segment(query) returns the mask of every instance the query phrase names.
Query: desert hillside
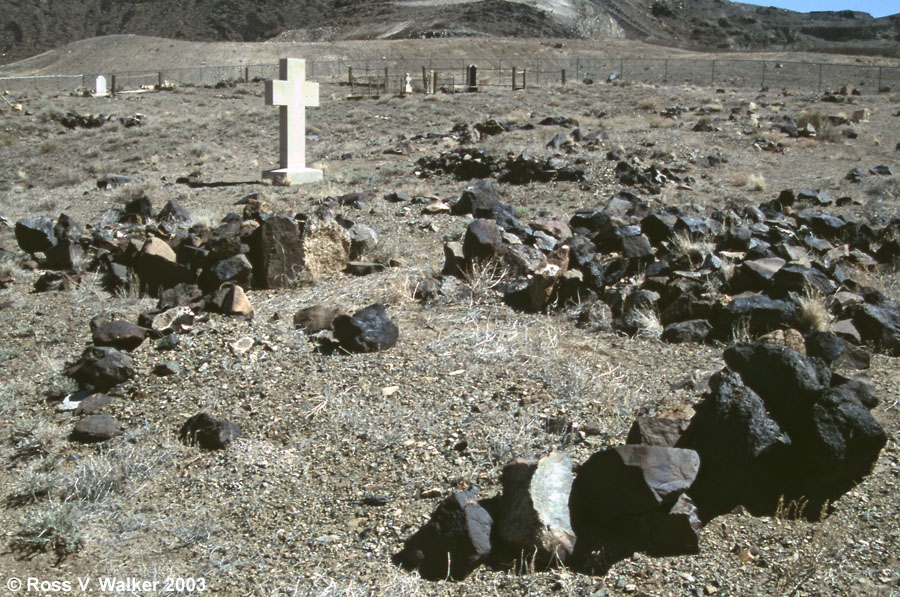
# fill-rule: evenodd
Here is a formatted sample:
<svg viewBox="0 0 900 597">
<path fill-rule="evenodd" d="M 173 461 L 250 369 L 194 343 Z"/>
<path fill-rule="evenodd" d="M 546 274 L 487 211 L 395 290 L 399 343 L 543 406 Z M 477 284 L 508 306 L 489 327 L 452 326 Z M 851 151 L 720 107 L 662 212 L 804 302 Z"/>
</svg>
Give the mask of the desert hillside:
<svg viewBox="0 0 900 597">
<path fill-rule="evenodd" d="M 864 13 L 848 11 L 801 14 L 784 10 L 716 0 L 549 0 L 531 1 L 365 0 L 357 3 L 344 0 L 316 0 L 298 3 L 285 0 L 214 0 L 115 2 L 108 0 L 25 0 L 6 4 L 0 29 L 0 63 L 12 62 L 78 40 L 106 35 L 133 34 L 196 41 L 259 41 L 279 38 L 300 41 L 338 41 L 354 39 L 406 39 L 472 37 L 573 38 L 601 40 L 630 39 L 684 49 L 747 50 L 812 50 L 897 56 L 900 36 L 900 16 L 874 18 Z"/>
</svg>

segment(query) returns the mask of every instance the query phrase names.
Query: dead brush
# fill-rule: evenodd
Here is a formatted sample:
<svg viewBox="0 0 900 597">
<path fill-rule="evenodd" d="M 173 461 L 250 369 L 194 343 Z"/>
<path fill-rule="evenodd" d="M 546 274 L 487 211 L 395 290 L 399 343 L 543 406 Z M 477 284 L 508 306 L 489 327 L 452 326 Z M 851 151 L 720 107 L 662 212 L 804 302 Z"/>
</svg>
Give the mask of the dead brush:
<svg viewBox="0 0 900 597">
<path fill-rule="evenodd" d="M 734 186 L 741 187 L 745 187 L 752 191 L 757 192 L 765 191 L 767 187 L 765 179 L 762 174 L 751 173 L 744 171 L 740 171 L 734 173 L 731 177 L 731 181 Z"/>
<path fill-rule="evenodd" d="M 812 112 L 801 115 L 796 124 L 798 129 L 802 129 L 811 124 L 815 131 L 815 136 L 818 140 L 835 143 L 841 140 L 841 134 L 838 128 L 834 126 L 830 118 L 826 115 L 820 112 Z"/>
<path fill-rule="evenodd" d="M 794 300 L 797 306 L 797 316 L 799 324 L 804 331 L 825 331 L 829 329 L 833 319 L 833 317 L 828 308 L 826 300 L 819 292 L 808 288 L 803 294 L 795 297 Z"/>
<path fill-rule="evenodd" d="M 17 530 L 11 534 L 10 549 L 27 557 L 42 552 L 53 551 L 60 561 L 79 550 L 84 544 L 81 529 L 86 514 L 71 502 L 46 502 L 34 506 L 25 513 Z"/>
<path fill-rule="evenodd" d="M 634 322 L 636 326 L 635 337 L 653 340 L 659 340 L 663 332 L 663 327 L 658 312 L 653 308 L 644 308 L 636 311 L 634 315 Z"/>
<path fill-rule="evenodd" d="M 496 290 L 509 276 L 509 267 L 498 258 L 473 262 L 464 273 L 463 282 L 470 291 L 471 302 L 475 304 L 485 302 L 496 294 Z"/>
<path fill-rule="evenodd" d="M 713 243 L 704 237 L 694 237 L 685 232 L 677 232 L 671 236 L 670 240 L 672 248 L 675 253 L 688 259 L 692 267 L 699 264 L 713 251 L 715 247 Z"/>
</svg>

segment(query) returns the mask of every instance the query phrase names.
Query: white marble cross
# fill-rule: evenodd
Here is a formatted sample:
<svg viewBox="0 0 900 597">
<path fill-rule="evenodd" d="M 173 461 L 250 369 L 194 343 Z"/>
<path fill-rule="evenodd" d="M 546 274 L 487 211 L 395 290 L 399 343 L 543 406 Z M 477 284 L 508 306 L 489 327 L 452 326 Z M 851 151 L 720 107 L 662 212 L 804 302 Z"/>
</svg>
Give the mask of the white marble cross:
<svg viewBox="0 0 900 597">
<path fill-rule="evenodd" d="M 263 178 L 272 180 L 281 184 L 298 184 L 321 181 L 323 177 L 322 170 L 306 168 L 305 157 L 305 107 L 319 105 L 319 83 L 305 81 L 305 60 L 284 58 L 279 62 L 280 80 L 266 81 L 265 88 L 265 104 L 280 106 L 280 168 L 263 172 Z"/>
<path fill-rule="evenodd" d="M 106 78 L 102 75 L 96 76 L 95 85 L 95 91 L 94 96 L 99 97 L 106 96 L 108 92 L 107 91 L 107 83 Z"/>
</svg>

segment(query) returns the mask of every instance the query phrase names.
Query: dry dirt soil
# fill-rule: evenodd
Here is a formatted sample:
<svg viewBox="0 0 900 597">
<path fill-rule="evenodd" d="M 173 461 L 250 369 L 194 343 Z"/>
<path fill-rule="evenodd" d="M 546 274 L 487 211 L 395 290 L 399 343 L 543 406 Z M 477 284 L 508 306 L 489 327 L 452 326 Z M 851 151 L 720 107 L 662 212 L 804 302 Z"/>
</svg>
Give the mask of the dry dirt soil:
<svg viewBox="0 0 900 597">
<path fill-rule="evenodd" d="M 423 137 L 492 118 L 522 125 L 555 115 L 576 118 L 583 131 L 606 131 L 597 149 L 579 148 L 565 160 L 583 159 L 588 182 L 499 186 L 502 200 L 515 206 L 523 221 L 540 216 L 570 217 L 577 208 L 598 207 L 620 189 L 605 153 L 613 148 L 651 163 L 683 165 L 694 181 L 688 190 L 665 186 L 661 195 L 643 197 L 654 208 L 678 204 L 690 213 L 770 201 L 782 189 L 820 188 L 857 202 L 835 211 L 863 218 L 898 213 L 899 177 L 870 176 L 857 185 L 843 179 L 850 168 L 897 164 L 900 121 L 897 93 L 852 97 L 852 104 L 825 104 L 817 94 L 731 89 L 569 83 L 565 88 L 347 100 L 344 86 L 322 85 L 320 108 L 309 110 L 309 162 L 325 171 L 325 182 L 300 188 L 261 185 L 260 172 L 277 164 L 277 113 L 264 105 L 262 83 L 223 89 L 191 87 L 102 98 L 57 95 L 8 97 L 28 112 L 0 112 L 0 257 L 5 287 L 0 292 L 0 448 L 2 576 L 71 582 L 78 595 L 78 577 L 203 578 L 209 595 L 897 595 L 900 591 L 900 446 L 900 376 L 896 359 L 876 354 L 870 374 L 882 401 L 873 413 L 891 435 L 870 476 L 834 504 L 834 512 L 820 523 L 734 513 L 714 519 L 702 531 L 700 555 L 657 559 L 638 554 L 597 577 L 576 571 L 480 568 L 463 582 L 427 582 L 392 565 L 391 557 L 447 494 L 475 484 L 485 498 L 498 492 L 501 467 L 509 460 L 565 448 L 578 464 L 599 449 L 622 442 L 635 415 L 679 408 L 688 415 L 699 396 L 671 385 L 722 368 L 721 346 L 675 345 L 577 328 L 572 307 L 530 316 L 511 311 L 491 289 L 495 276 L 474 277 L 457 298 L 426 306 L 412 298 L 417 282 L 441 268 L 443 242 L 460 238 L 469 220 L 459 216 L 422 214 L 422 206 L 385 202 L 388 191 L 454 200 L 467 184 L 448 177 L 417 178 L 415 161 L 459 146 L 454 139 Z M 342 274 L 319 278 L 296 290 L 248 292 L 257 314 L 250 322 L 213 314 L 198 321 L 173 353 L 160 353 L 149 340 L 133 353 L 139 374 L 117 388 L 106 411 L 125 423 L 127 435 L 92 447 L 67 441 L 74 417 L 56 408 L 61 397 L 74 389 L 63 370 L 90 344 L 89 320 L 100 313 L 134 321 L 155 299 L 107 294 L 92 274 L 70 291 L 35 293 L 31 287 L 42 272 L 26 269 L 10 223 L 27 216 L 68 214 L 83 225 L 99 223 L 100 214 L 146 192 L 156 208 L 175 198 L 200 222 L 215 223 L 255 192 L 271 212 L 311 212 L 342 193 L 375 189 L 379 197 L 362 210 L 338 206 L 336 210 L 379 231 L 381 239 L 373 257 L 400 265 L 362 279 Z M 290 322 L 294 311 L 317 303 L 351 311 L 381 300 L 400 329 L 400 342 L 389 351 L 358 355 L 324 354 Z M 202 410 L 235 422 L 244 432 L 226 451 L 206 452 L 179 443 L 177 431 L 186 418 Z M 852 140 L 827 126 L 813 139 L 790 139 L 777 130 L 784 116 L 817 118 L 868 108 L 870 120 L 851 124 L 859 136 Z M 528 152 L 542 157 L 559 127 L 537 126 L 488 138 L 479 145 L 498 154 Z M 54 119 L 65 112 L 145 115 L 143 126 L 130 128 L 111 122 L 98 128 L 67 130 Z M 900 298 L 895 269 L 854 272 L 895 299 Z M 98 190 L 95 180 L 108 173 L 139 177 L 137 182 L 114 190 Z M 164 360 L 176 360 L 181 373 L 159 378 L 151 370 Z M 784 146 L 784 154 L 759 151 L 753 143 L 759 135 Z M 174 181 L 194 171 L 210 186 L 191 188 Z M 567 434 L 561 418 L 578 430 L 595 425 L 599 435 Z M 406 137 L 410 154 L 386 154 Z M 700 164 L 710 154 L 728 159 L 712 168 Z M 231 346 L 245 336 L 255 340 L 243 353 Z M 675 119 L 660 114 L 673 105 L 687 108 Z M 702 117 L 713 127 L 709 133 L 691 130 Z M 21 550 L 22 536 L 47 550 Z M 384 496 L 387 505 L 366 505 L 365 496 Z"/>
</svg>

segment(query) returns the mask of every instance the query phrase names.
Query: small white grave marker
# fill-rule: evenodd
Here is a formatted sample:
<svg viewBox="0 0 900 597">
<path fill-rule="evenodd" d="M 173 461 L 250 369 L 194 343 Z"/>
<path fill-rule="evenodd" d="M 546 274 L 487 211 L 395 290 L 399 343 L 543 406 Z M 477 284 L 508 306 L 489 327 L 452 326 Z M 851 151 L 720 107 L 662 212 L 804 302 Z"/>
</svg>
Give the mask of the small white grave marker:
<svg viewBox="0 0 900 597">
<path fill-rule="evenodd" d="M 102 74 L 96 77 L 95 88 L 94 97 L 102 97 L 107 95 L 107 83 L 106 79 Z"/>
<path fill-rule="evenodd" d="M 405 76 L 405 84 L 404 93 L 409 94 L 413 93 L 413 90 L 411 82 L 411 78 L 410 73 L 406 73 Z"/>
<path fill-rule="evenodd" d="M 324 177 L 321 170 L 307 168 L 305 162 L 305 107 L 319 105 L 319 83 L 305 81 L 305 60 L 284 58 L 279 61 L 280 80 L 266 81 L 265 88 L 265 105 L 276 105 L 280 107 L 280 168 L 263 172 L 263 179 L 271 179 L 281 184 L 298 184 L 321 181 Z"/>
</svg>

